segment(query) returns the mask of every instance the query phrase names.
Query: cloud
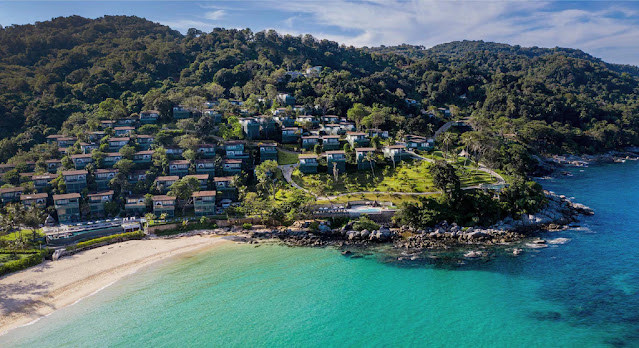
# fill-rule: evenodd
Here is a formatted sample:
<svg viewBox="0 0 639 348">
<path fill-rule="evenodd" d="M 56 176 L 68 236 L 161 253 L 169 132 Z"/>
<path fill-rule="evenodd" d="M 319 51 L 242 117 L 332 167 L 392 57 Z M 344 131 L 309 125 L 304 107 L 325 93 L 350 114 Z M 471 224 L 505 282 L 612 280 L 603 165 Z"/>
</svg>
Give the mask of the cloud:
<svg viewBox="0 0 639 348">
<path fill-rule="evenodd" d="M 268 2 L 269 7 L 285 12 L 306 15 L 312 23 L 306 23 L 311 34 L 318 36 L 323 32 L 331 32 L 330 37 L 338 38 L 340 42 L 356 46 L 392 45 L 406 43 L 430 46 L 450 41 L 468 39 L 503 42 L 525 46 L 562 47 L 579 48 L 610 61 L 637 64 L 639 55 L 639 18 L 636 10 L 616 5 L 601 9 L 607 3 L 596 3 L 596 7 L 581 3 L 482 1 L 383 0 L 373 1 L 357 1 L 335 0 L 325 1 Z"/>
<path fill-rule="evenodd" d="M 206 19 L 213 20 L 219 20 L 226 16 L 227 12 L 224 10 L 218 10 L 214 11 L 206 12 L 204 16 Z"/>
<path fill-rule="evenodd" d="M 216 27 L 220 27 L 212 23 L 194 20 L 183 19 L 185 20 L 166 21 L 168 20 L 153 20 L 167 26 L 168 26 L 172 29 L 177 30 L 183 33 L 186 33 L 188 29 L 192 28 L 196 28 L 203 31 L 208 32 L 212 31 Z"/>
</svg>

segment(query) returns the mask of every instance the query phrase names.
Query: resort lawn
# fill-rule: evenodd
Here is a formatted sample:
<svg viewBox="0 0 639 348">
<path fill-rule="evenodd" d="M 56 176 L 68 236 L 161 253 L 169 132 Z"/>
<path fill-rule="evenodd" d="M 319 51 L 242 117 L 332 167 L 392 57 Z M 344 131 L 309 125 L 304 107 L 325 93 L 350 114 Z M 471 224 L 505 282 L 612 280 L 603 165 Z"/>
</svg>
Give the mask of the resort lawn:
<svg viewBox="0 0 639 348">
<path fill-rule="evenodd" d="M 30 254 L 12 253 L 0 253 L 0 264 L 2 264 L 11 261 L 19 260 L 30 256 Z"/>
<path fill-rule="evenodd" d="M 298 161 L 298 154 L 290 153 L 291 152 L 282 151 L 278 149 L 278 165 L 285 165 L 296 164 Z"/>
<path fill-rule="evenodd" d="M 22 229 L 21 231 L 17 231 L 10 233 L 9 234 L 0 236 L 0 240 L 3 241 L 15 241 L 19 239 L 22 234 L 22 237 L 23 241 L 28 242 L 32 241 L 33 235 L 33 231 L 29 229 Z M 38 229 L 36 233 L 36 237 L 39 238 L 45 237 L 45 236 L 41 229 Z"/>
<path fill-rule="evenodd" d="M 460 157 L 452 158 L 450 156 L 445 159 L 443 151 L 436 150 L 431 152 L 417 151 L 420 156 L 434 160 L 445 160 L 450 163 L 460 166 L 471 166 L 475 164 L 473 160 L 468 158 L 459 156 Z M 457 149 L 453 151 L 458 152 Z"/>
<path fill-rule="evenodd" d="M 350 194 L 333 198 L 330 201 L 326 200 L 319 200 L 315 202 L 320 205 L 339 204 L 344 204 L 348 202 L 359 201 L 369 201 L 388 202 L 392 202 L 394 206 L 399 206 L 403 202 L 417 202 L 420 197 L 430 196 L 431 197 L 436 196 L 439 194 L 427 195 L 403 195 L 388 193 L 366 193 L 362 194 Z"/>
<path fill-rule="evenodd" d="M 338 181 L 334 183 L 328 193 L 332 195 L 353 192 L 380 192 L 425 193 L 438 191 L 433 184 L 429 169 L 431 164 L 425 161 L 416 161 L 411 163 L 407 161 L 393 169 L 392 167 L 376 168 L 374 177 L 370 170 L 345 173 Z M 496 179 L 489 174 L 470 167 L 459 167 L 457 172 L 461 179 L 462 187 L 475 186 L 474 185 L 495 183 Z M 301 175 L 297 170 L 292 177 L 297 184 L 312 191 L 318 182 L 325 182 L 334 177 L 325 173 Z"/>
</svg>

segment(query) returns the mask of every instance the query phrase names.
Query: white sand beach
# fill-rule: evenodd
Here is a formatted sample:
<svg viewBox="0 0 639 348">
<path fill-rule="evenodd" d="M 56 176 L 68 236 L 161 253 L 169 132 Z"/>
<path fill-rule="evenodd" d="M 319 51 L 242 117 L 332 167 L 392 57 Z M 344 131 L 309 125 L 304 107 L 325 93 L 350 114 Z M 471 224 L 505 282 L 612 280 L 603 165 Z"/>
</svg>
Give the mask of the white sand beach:
<svg viewBox="0 0 639 348">
<path fill-rule="evenodd" d="M 168 239 L 134 240 L 110 245 L 89 250 L 61 258 L 57 261 L 46 261 L 34 267 L 18 272 L 0 278 L 0 334 L 29 323 L 56 310 L 72 304 L 83 298 L 92 294 L 126 276 L 155 262 L 179 255 L 199 251 L 227 242 L 229 240 L 218 236 L 202 235 Z"/>
</svg>

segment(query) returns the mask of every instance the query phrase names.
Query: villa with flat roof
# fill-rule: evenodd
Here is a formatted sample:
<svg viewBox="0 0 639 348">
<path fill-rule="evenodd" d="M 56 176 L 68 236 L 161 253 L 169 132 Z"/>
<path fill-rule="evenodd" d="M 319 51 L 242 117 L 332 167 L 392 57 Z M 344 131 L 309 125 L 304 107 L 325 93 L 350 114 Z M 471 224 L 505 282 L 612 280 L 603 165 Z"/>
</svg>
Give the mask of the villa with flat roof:
<svg viewBox="0 0 639 348">
<path fill-rule="evenodd" d="M 62 165 L 62 163 L 60 159 L 50 159 L 45 161 L 46 167 L 47 165 L 47 170 L 51 173 L 56 173 L 59 167 L 60 168 Z"/>
<path fill-rule="evenodd" d="M 24 187 L 11 187 L 7 188 L 0 188 L 0 200 L 1 200 L 3 204 L 14 203 L 19 201 L 21 196 L 24 191 Z"/>
<path fill-rule="evenodd" d="M 289 116 L 284 114 L 279 114 L 281 115 L 276 115 L 272 118 L 275 123 L 281 127 L 293 127 L 295 124 L 295 118 Z"/>
<path fill-rule="evenodd" d="M 40 175 L 35 175 L 31 178 L 34 184 L 34 188 L 39 192 L 43 192 L 49 187 L 52 180 L 56 178 L 56 176 L 52 174 L 44 174 Z"/>
<path fill-rule="evenodd" d="M 126 118 L 122 118 L 115 120 L 115 126 L 131 126 L 133 125 L 137 122 L 137 118 L 133 117 L 124 117 Z"/>
<path fill-rule="evenodd" d="M 299 125 L 303 125 L 306 129 L 306 125 L 310 125 L 311 128 L 313 128 L 320 124 L 319 123 L 318 119 L 314 116 L 310 115 L 300 115 L 296 117 L 296 123 Z"/>
<path fill-rule="evenodd" d="M 195 161 L 195 170 L 196 174 L 208 174 L 212 177 L 215 176 L 215 160 L 211 159 L 198 159 L 196 160 Z"/>
<path fill-rule="evenodd" d="M 144 111 L 141 111 L 139 115 L 140 123 L 145 124 L 153 124 L 157 122 L 160 116 L 160 112 L 156 110 L 148 110 Z"/>
<path fill-rule="evenodd" d="M 103 167 L 111 168 L 116 163 L 121 160 L 122 160 L 123 156 L 117 152 L 109 152 L 111 153 L 107 153 L 103 160 Z"/>
<path fill-rule="evenodd" d="M 139 151 L 134 154 L 133 161 L 136 165 L 143 167 L 148 167 L 151 165 L 152 161 L 152 157 L 155 152 L 156 151 L 150 150 L 145 150 L 143 151 Z"/>
<path fill-rule="evenodd" d="M 227 159 L 248 159 L 248 154 L 245 154 L 245 142 L 238 140 L 231 140 L 224 143 L 225 152 Z"/>
<path fill-rule="evenodd" d="M 0 164 L 0 174 L 4 174 L 11 170 L 15 169 L 16 167 L 16 165 L 15 164 L 5 163 L 4 164 Z"/>
<path fill-rule="evenodd" d="M 236 159 L 224 159 L 222 163 L 223 171 L 224 175 L 231 176 L 238 174 L 240 174 L 242 170 L 242 160 Z"/>
<path fill-rule="evenodd" d="M 328 151 L 337 150 L 341 148 L 340 137 L 337 135 L 324 135 L 326 136 L 322 136 L 322 147 L 324 151 Z"/>
<path fill-rule="evenodd" d="M 190 164 L 191 163 L 187 160 L 177 160 L 173 161 L 169 161 L 169 175 L 174 176 L 184 177 L 184 176 L 188 175 Z"/>
<path fill-rule="evenodd" d="M 323 115 L 321 118 L 322 122 L 326 124 L 339 124 L 340 120 L 339 116 L 333 115 Z"/>
<path fill-rule="evenodd" d="M 35 194 L 24 194 L 20 196 L 20 200 L 25 208 L 31 207 L 35 207 L 41 209 L 45 209 L 47 204 L 48 193 L 37 193 Z"/>
<path fill-rule="evenodd" d="M 165 148 L 167 156 L 172 159 L 181 159 L 184 151 L 182 148 L 174 146 L 167 146 Z"/>
<path fill-rule="evenodd" d="M 153 213 L 156 217 L 160 217 L 162 214 L 166 214 L 169 217 L 174 217 L 175 215 L 176 197 L 172 196 L 164 195 L 157 195 L 152 197 L 153 205 Z"/>
<path fill-rule="evenodd" d="M 100 123 L 100 129 L 102 129 L 113 128 L 115 125 L 115 121 L 113 120 L 101 120 Z"/>
<path fill-rule="evenodd" d="M 375 148 L 355 148 L 358 170 L 371 170 L 371 165 L 375 167 L 375 160 L 368 156 L 374 156 L 375 152 Z"/>
<path fill-rule="evenodd" d="M 157 189 L 162 193 L 166 193 L 170 190 L 170 186 L 174 184 L 175 182 L 179 180 L 179 176 L 158 176 L 155 180 L 155 184 Z"/>
<path fill-rule="evenodd" d="M 64 223 L 75 222 L 80 221 L 80 217 L 81 217 L 79 205 L 80 201 L 80 193 L 70 193 L 68 194 L 61 194 L 53 196 L 54 206 L 57 212 L 59 222 Z"/>
<path fill-rule="evenodd" d="M 77 154 L 75 155 L 71 155 L 70 157 L 73 163 L 74 163 L 75 169 L 83 169 L 89 164 L 93 163 L 94 161 L 91 154 Z"/>
<path fill-rule="evenodd" d="M 193 193 L 192 198 L 193 198 L 194 210 L 195 216 L 212 216 L 216 214 L 216 191 L 198 191 Z"/>
<path fill-rule="evenodd" d="M 135 170 L 130 172 L 127 176 L 127 180 L 129 183 L 134 185 L 140 182 L 142 182 L 146 181 L 147 177 L 147 172 L 144 170 Z"/>
<path fill-rule="evenodd" d="M 432 150 L 434 147 L 434 141 L 433 139 L 420 136 L 412 135 L 408 135 L 404 137 L 404 142 L 407 148 L 411 150 L 428 151 Z"/>
<path fill-rule="evenodd" d="M 394 145 L 384 146 L 383 151 L 384 157 L 392 160 L 395 164 L 400 162 L 406 158 L 407 158 L 409 154 L 407 153 L 405 145 L 397 144 L 399 145 Z"/>
<path fill-rule="evenodd" d="M 200 185 L 200 189 L 202 190 L 206 190 L 208 187 L 209 178 L 209 174 L 192 174 L 190 175 L 186 175 L 185 178 L 189 178 L 192 177 L 197 179 Z"/>
<path fill-rule="evenodd" d="M 94 150 L 98 149 L 99 147 L 99 145 L 95 143 L 91 143 L 81 142 L 80 145 L 80 149 L 81 149 L 83 154 L 89 154 Z"/>
<path fill-rule="evenodd" d="M 173 107 L 173 118 L 177 120 L 182 119 L 184 119 L 192 117 L 192 113 L 191 110 L 186 107 L 182 105 L 178 105 Z"/>
<path fill-rule="evenodd" d="M 327 173 L 332 175 L 335 165 L 340 174 L 346 173 L 346 156 L 344 150 L 335 150 L 333 151 L 326 151 L 325 153 L 327 160 Z"/>
<path fill-rule="evenodd" d="M 297 143 L 301 134 L 301 131 L 299 127 L 284 127 L 286 128 L 282 128 L 282 143 L 287 144 L 292 144 Z"/>
<path fill-rule="evenodd" d="M 56 139 L 56 142 L 59 148 L 67 148 L 74 145 L 77 140 L 77 138 L 73 137 L 61 137 Z"/>
<path fill-rule="evenodd" d="M 215 158 L 216 154 L 216 146 L 213 144 L 199 144 L 196 151 L 200 158 L 206 159 L 210 159 Z"/>
<path fill-rule="evenodd" d="M 353 148 L 360 147 L 364 147 L 369 145 L 370 141 L 367 137 L 365 133 L 361 132 L 347 132 L 346 135 L 346 139 Z"/>
<path fill-rule="evenodd" d="M 88 172 L 85 170 L 70 170 L 68 171 L 63 171 L 62 174 L 66 187 L 66 193 L 79 193 L 87 187 L 87 178 Z"/>
<path fill-rule="evenodd" d="M 261 143 L 260 145 L 259 143 L 260 163 L 269 160 L 277 161 L 278 159 L 277 144 L 275 143 Z"/>
<path fill-rule="evenodd" d="M 319 145 L 320 137 L 318 136 L 310 135 L 312 136 L 303 136 L 301 137 L 302 141 L 302 148 L 309 150 L 313 149 L 318 143 Z"/>
<path fill-rule="evenodd" d="M 299 156 L 299 160 L 300 164 L 299 168 L 302 173 L 317 173 L 318 162 L 317 159 L 317 155 L 311 154 L 302 154 L 300 155 Z"/>
<path fill-rule="evenodd" d="M 146 212 L 146 206 L 145 197 L 142 195 L 136 195 L 132 196 L 125 197 L 125 211 L 128 216 L 143 216 Z"/>
<path fill-rule="evenodd" d="M 112 201 L 113 197 L 114 191 L 106 191 L 92 194 L 88 194 L 88 198 L 90 209 L 90 213 L 92 217 L 102 217 L 106 216 L 105 208 L 105 204 Z"/>
<path fill-rule="evenodd" d="M 240 118 L 239 121 L 246 139 L 253 140 L 259 138 L 260 134 L 260 124 L 255 118 L 251 117 L 244 118 Z"/>
<path fill-rule="evenodd" d="M 334 135 L 338 135 L 340 134 L 342 129 L 341 128 L 338 124 L 323 124 L 321 125 L 320 126 L 320 131 L 324 133 L 322 134 Z"/>
<path fill-rule="evenodd" d="M 94 175 L 98 191 L 105 191 L 109 190 L 111 180 L 115 177 L 118 172 L 118 169 L 97 169 L 94 173 Z"/>
<path fill-rule="evenodd" d="M 149 150 L 154 141 L 154 137 L 150 135 L 137 135 L 136 138 L 136 142 L 137 146 L 143 150 Z"/>
<path fill-rule="evenodd" d="M 217 199 L 220 200 L 225 199 L 229 199 L 233 201 L 237 201 L 237 189 L 233 185 L 234 176 L 228 176 L 226 177 L 215 177 L 214 180 L 215 186 L 217 193 Z"/>
<path fill-rule="evenodd" d="M 116 152 L 118 151 L 129 143 L 130 139 L 129 137 L 114 137 L 108 139 L 108 144 L 110 153 L 111 152 Z"/>
<path fill-rule="evenodd" d="M 208 108 L 210 109 L 206 109 L 202 111 L 203 116 L 209 116 L 212 118 L 213 118 L 215 124 L 218 124 L 222 122 L 222 115 L 219 111 L 212 109 Z"/>
<path fill-rule="evenodd" d="M 135 127 L 127 126 L 121 126 L 119 127 L 115 127 L 114 130 L 114 135 L 117 137 L 122 137 L 131 135 L 131 134 L 135 129 Z"/>
</svg>

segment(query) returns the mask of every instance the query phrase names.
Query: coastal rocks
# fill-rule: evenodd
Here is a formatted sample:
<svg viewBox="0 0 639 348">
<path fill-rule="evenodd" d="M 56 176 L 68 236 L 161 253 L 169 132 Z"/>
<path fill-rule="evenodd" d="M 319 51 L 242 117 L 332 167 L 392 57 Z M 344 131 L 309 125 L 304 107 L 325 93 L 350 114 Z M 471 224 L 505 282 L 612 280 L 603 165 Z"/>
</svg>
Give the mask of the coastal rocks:
<svg viewBox="0 0 639 348">
<path fill-rule="evenodd" d="M 576 221 L 579 215 L 593 215 L 594 211 L 585 205 L 572 202 L 564 196 L 560 196 L 546 190 L 547 205 L 540 211 L 535 214 L 525 214 L 516 219 L 509 217 L 493 225 L 492 228 L 501 230 L 518 231 L 530 231 L 546 229 L 557 229 Z"/>
<path fill-rule="evenodd" d="M 594 215 L 594 210 L 592 209 L 591 208 L 579 203 L 572 203 L 572 207 L 580 214 L 585 215 Z"/>
<path fill-rule="evenodd" d="M 392 238 L 392 233 L 390 229 L 386 227 L 383 227 L 378 230 L 369 231 L 365 229 L 361 231 L 349 231 L 345 232 L 345 236 L 348 241 L 359 241 L 382 242 L 386 242 Z"/>
<path fill-rule="evenodd" d="M 562 166 L 585 167 L 594 162 L 603 163 L 615 163 L 624 162 L 627 160 L 637 160 L 639 157 L 639 148 L 635 147 L 628 147 L 623 151 L 610 151 L 602 154 L 577 156 L 573 155 L 555 156 L 545 159 L 547 163 L 553 164 L 557 166 Z"/>
<path fill-rule="evenodd" d="M 324 232 L 311 232 L 307 229 L 290 229 L 259 232 L 252 232 L 250 237 L 259 238 L 277 238 L 285 244 L 292 246 L 335 246 L 341 248 L 351 246 L 364 247 L 378 245 L 384 243 L 392 243 L 393 248 L 418 250 L 425 249 L 435 249 L 444 250 L 458 248 L 470 250 L 474 250 L 478 247 L 510 245 L 527 240 L 527 248 L 542 248 L 553 242 L 547 243 L 541 239 L 533 241 L 531 237 L 541 230 L 563 228 L 575 222 L 580 214 L 592 213 L 591 209 L 580 204 L 575 204 L 565 197 L 557 195 L 551 192 L 546 192 L 547 204 L 543 209 L 535 214 L 525 214 L 516 218 L 508 217 L 489 227 L 464 227 L 444 221 L 431 228 L 415 229 L 408 226 L 402 226 L 392 229 L 385 225 L 376 230 L 354 230 L 352 224 Z M 519 255 L 523 250 L 514 248 L 513 255 Z"/>
<path fill-rule="evenodd" d="M 466 258 L 478 258 L 482 256 L 484 254 L 480 251 L 470 251 L 464 254 L 465 259 Z"/>
</svg>

